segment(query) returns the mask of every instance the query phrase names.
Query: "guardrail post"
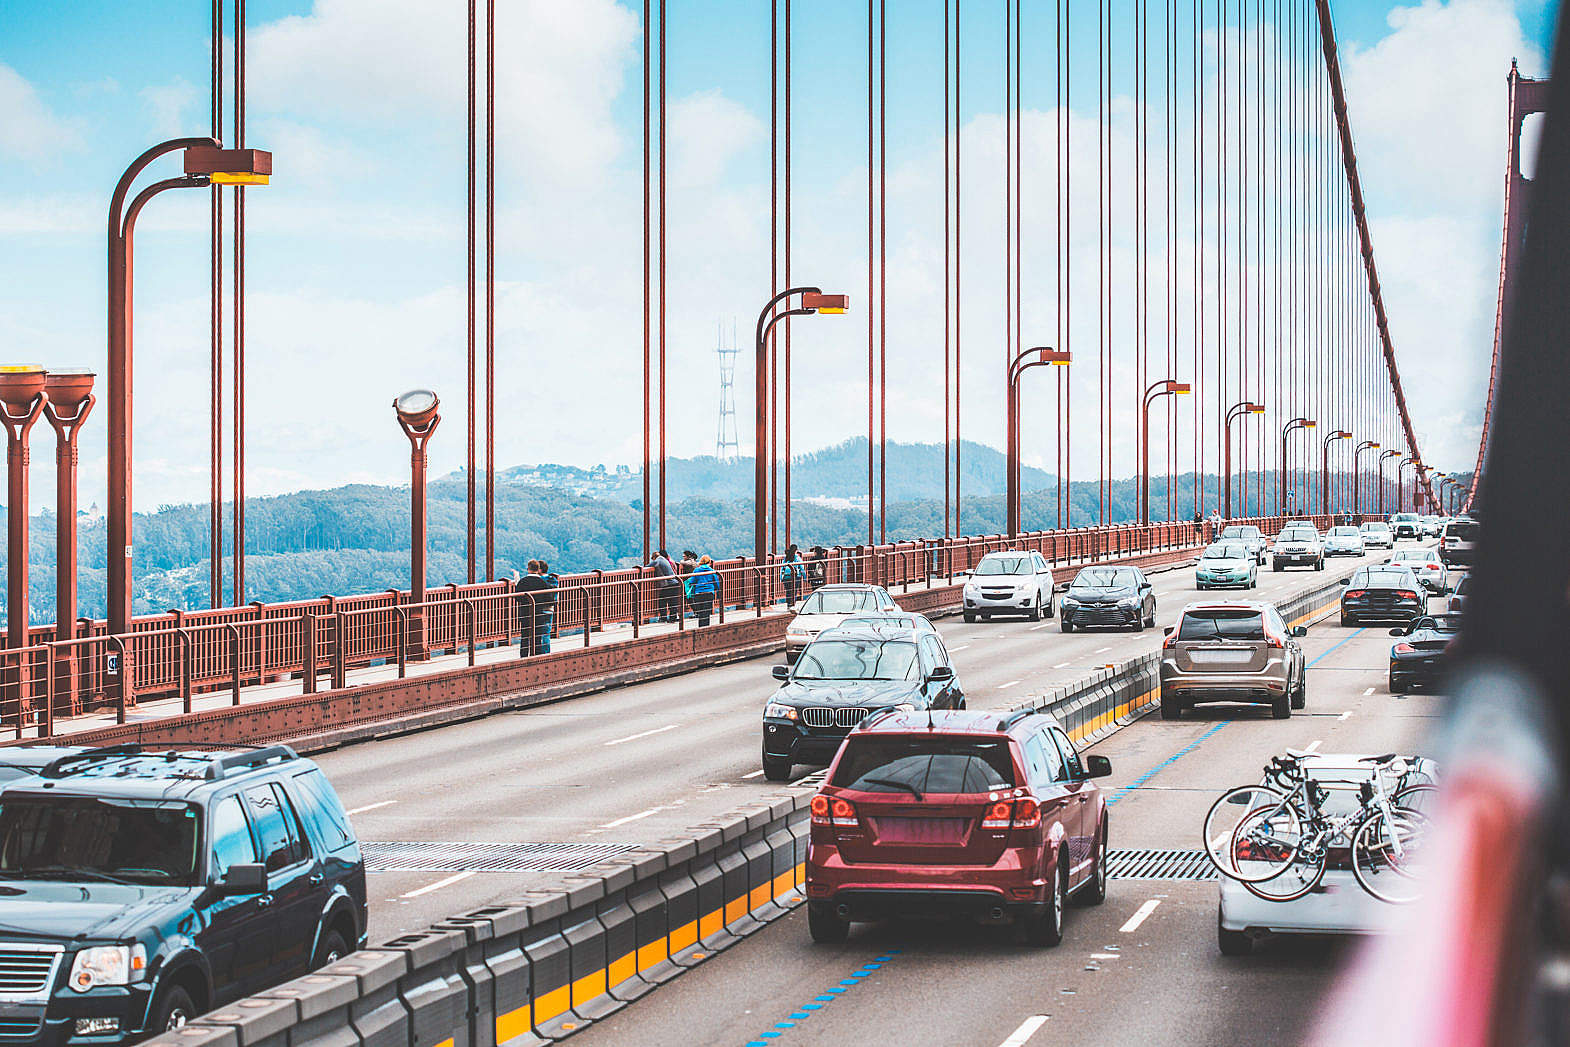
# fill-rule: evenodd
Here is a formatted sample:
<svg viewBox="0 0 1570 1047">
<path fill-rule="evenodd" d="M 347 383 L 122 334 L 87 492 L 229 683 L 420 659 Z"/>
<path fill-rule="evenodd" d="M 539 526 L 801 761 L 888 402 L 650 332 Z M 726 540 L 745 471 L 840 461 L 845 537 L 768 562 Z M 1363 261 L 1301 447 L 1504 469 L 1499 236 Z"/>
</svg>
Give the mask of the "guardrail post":
<svg viewBox="0 0 1570 1047">
<path fill-rule="evenodd" d="M 477 634 L 477 612 L 474 601 L 466 598 L 462 602 L 464 606 L 468 632 L 467 641 L 468 652 L 467 663 L 470 668 L 475 665 Z"/>
<path fill-rule="evenodd" d="M 315 694 L 317 689 L 317 617 L 307 611 L 301 615 L 304 647 L 302 662 L 302 693 Z"/>
<path fill-rule="evenodd" d="M 394 607 L 396 621 L 398 678 L 402 679 L 406 676 L 409 635 L 409 613 L 404 607 Z"/>
<path fill-rule="evenodd" d="M 56 664 L 54 646 L 45 644 L 45 681 L 46 689 L 43 713 L 39 736 L 43 738 L 49 738 L 53 732 L 53 713 L 56 685 Z"/>
<path fill-rule="evenodd" d="M 230 642 L 232 705 L 237 706 L 241 705 L 242 673 L 242 640 L 240 628 L 237 623 L 229 623 L 226 627 Z"/>
<path fill-rule="evenodd" d="M 120 681 L 117 690 L 116 702 L 117 706 L 117 724 L 127 723 L 127 708 L 134 705 L 134 687 L 130 652 L 122 637 L 112 636 L 108 638 L 107 644 L 114 654 L 119 668 Z"/>
<path fill-rule="evenodd" d="M 640 577 L 633 579 L 628 579 L 627 583 L 632 589 L 632 604 L 633 608 L 632 627 L 632 636 L 635 640 L 639 637 L 644 595 L 646 589 L 645 580 L 640 571 Z"/>
<path fill-rule="evenodd" d="M 188 714 L 193 711 L 193 665 L 194 642 L 190 632 L 182 627 L 176 630 L 176 648 L 180 652 L 179 677 L 179 690 L 183 711 Z"/>
<path fill-rule="evenodd" d="M 334 616 L 334 640 L 332 685 L 334 689 L 340 689 L 346 687 L 346 648 L 347 644 L 345 614 L 341 611 L 335 611 Z"/>
<path fill-rule="evenodd" d="M 585 611 L 585 631 L 589 631 L 598 622 L 599 631 L 603 631 L 603 593 L 602 589 L 604 570 L 595 567 L 590 573 L 594 576 L 594 581 L 590 585 Z"/>
</svg>

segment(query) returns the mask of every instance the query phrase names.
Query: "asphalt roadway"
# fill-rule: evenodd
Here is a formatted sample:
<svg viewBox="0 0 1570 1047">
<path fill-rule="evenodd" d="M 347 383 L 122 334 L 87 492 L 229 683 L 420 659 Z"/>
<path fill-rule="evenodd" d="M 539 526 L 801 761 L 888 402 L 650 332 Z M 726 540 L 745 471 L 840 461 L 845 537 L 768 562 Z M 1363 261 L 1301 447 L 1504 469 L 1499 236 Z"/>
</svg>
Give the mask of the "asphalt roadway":
<svg viewBox="0 0 1570 1047">
<path fill-rule="evenodd" d="M 1022 1047 L 1062 1042 L 1135 1047 L 1157 1044 L 1248 1044 L 1255 1047 L 1301 1043 L 1340 962 L 1355 946 L 1343 941 L 1299 937 L 1270 939 L 1250 958 L 1225 958 L 1216 947 L 1218 885 L 1213 882 L 1113 879 L 1102 907 L 1069 909 L 1064 944 L 1052 950 L 1015 944 L 1007 930 L 952 923 L 856 924 L 846 945 L 821 947 L 810 942 L 803 908 L 773 923 L 714 959 L 585 1031 L 576 1039 L 585 1047 L 721 1044 L 799 1046 L 864 1043 Z M 1089 749 L 1110 757 L 1115 772 L 1109 781 L 1111 848 L 1199 848 L 1202 819 L 1215 796 L 1230 786 L 1256 781 L 1267 758 L 1289 747 L 1327 752 L 1419 752 L 1443 698 L 1433 693 L 1391 696 L 1385 681 L 1391 639 L 1384 627 L 1342 628 L 1331 620 L 1314 628 L 1304 642 L 1310 661 L 1307 709 L 1282 722 L 1243 707 L 1212 706 L 1170 723 L 1149 715 Z"/>
<path fill-rule="evenodd" d="M 779 790 L 762 778 L 759 760 L 762 706 L 776 686 L 768 674 L 774 659 L 758 658 L 572 700 L 338 750 L 317 756 L 340 792 L 362 841 L 410 843 L 572 844 L 636 845 L 653 843 Z M 956 616 L 938 623 L 971 708 L 1003 707 L 1100 666 L 1158 648 L 1162 630 L 1061 633 L 1057 622 L 999 619 L 967 625 Z M 413 861 L 400 871 L 372 872 L 370 937 L 373 942 L 425 927 L 442 918 L 514 897 L 559 877 L 559 872 L 474 872 Z M 1197 731 L 1193 721 L 1169 725 L 1148 719 L 1112 738 L 1105 749 L 1121 774 L 1149 769 L 1188 742 L 1175 740 Z M 1354 561 L 1335 559 L 1324 573 L 1299 570 L 1260 573 L 1258 589 L 1236 595 L 1264 598 L 1305 590 L 1352 571 Z M 1185 602 L 1222 593 L 1195 593 L 1191 567 L 1151 575 L 1158 600 L 1158 625 L 1171 625 Z M 1119 808 L 1114 847 L 1134 846 L 1138 823 L 1121 812 L 1138 806 L 1131 799 Z M 1324 710 L 1322 691 L 1337 678 L 1320 663 L 1310 681 L 1309 713 Z M 1233 777 L 1247 782 L 1268 749 L 1250 747 Z M 1286 724 L 1249 724 L 1270 733 L 1292 731 L 1321 717 L 1297 715 Z M 1305 641 L 1318 649 L 1336 627 L 1321 625 Z M 1230 727 L 1205 745 L 1214 749 L 1242 732 Z M 1389 554 L 1379 551 L 1358 562 L 1377 562 Z M 1139 803 L 1161 791 L 1147 786 Z M 1383 650 L 1374 642 L 1367 659 Z"/>
</svg>

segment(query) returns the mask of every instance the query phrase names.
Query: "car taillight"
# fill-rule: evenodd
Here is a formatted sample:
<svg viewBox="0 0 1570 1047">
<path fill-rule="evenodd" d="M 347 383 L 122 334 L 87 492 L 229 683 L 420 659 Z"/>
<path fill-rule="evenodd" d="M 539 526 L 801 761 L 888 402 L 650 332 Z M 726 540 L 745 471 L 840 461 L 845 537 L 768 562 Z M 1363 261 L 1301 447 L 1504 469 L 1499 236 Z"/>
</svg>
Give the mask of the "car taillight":
<svg viewBox="0 0 1570 1047">
<path fill-rule="evenodd" d="M 1174 632 L 1167 635 L 1164 639 L 1162 645 L 1162 649 L 1169 649 L 1175 646 L 1177 639 L 1177 633 Z"/>
<path fill-rule="evenodd" d="M 1280 637 L 1270 634 L 1267 638 L 1267 647 L 1274 649 L 1285 649 L 1285 643 Z"/>
<path fill-rule="evenodd" d="M 811 823 L 825 825 L 830 824 L 830 799 L 821 793 L 812 798 L 810 805 Z"/>
<path fill-rule="evenodd" d="M 1393 647 L 1393 653 L 1406 654 L 1410 654 L 1415 653 L 1415 648 L 1409 643 L 1402 642 L 1397 644 Z"/>
<path fill-rule="evenodd" d="M 1360 598 L 1366 596 L 1367 594 L 1366 590 L 1349 590 L 1343 595 L 1348 598 Z"/>
<path fill-rule="evenodd" d="M 1015 801 L 1012 823 L 1015 829 L 1029 829 L 1039 827 L 1041 823 L 1041 810 L 1039 802 L 1035 798 L 1026 796 Z"/>
<path fill-rule="evenodd" d="M 831 800 L 831 818 L 833 826 L 844 827 L 854 827 L 858 825 L 855 808 L 849 801 L 836 797 Z"/>
<path fill-rule="evenodd" d="M 1012 822 L 1013 804 L 1007 800 L 991 804 L 984 815 L 981 824 L 982 829 L 1007 830 Z"/>
<path fill-rule="evenodd" d="M 1418 595 L 1416 592 L 1405 590 L 1401 590 L 1397 592 L 1397 597 L 1405 599 L 1414 600 L 1418 599 Z"/>
</svg>

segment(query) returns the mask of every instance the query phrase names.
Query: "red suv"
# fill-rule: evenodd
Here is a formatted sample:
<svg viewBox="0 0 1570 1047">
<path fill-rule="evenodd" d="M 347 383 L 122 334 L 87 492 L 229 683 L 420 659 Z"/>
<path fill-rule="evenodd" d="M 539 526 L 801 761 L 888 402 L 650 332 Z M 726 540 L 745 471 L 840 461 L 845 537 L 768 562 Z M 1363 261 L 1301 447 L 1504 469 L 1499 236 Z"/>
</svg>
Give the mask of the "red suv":
<svg viewBox="0 0 1570 1047">
<path fill-rule="evenodd" d="M 1061 940 L 1065 902 L 1071 894 L 1087 904 L 1100 904 L 1106 895 L 1107 815 L 1104 797 L 1092 780 L 1111 774 L 1110 761 L 1099 755 L 1080 756 L 1053 716 L 1026 710 L 1001 715 L 995 712 L 893 710 L 872 715 L 847 737 L 812 803 L 806 882 L 811 935 L 818 942 L 843 942 L 852 921 L 938 914 L 964 915 L 983 923 L 1014 923 L 1032 944 L 1055 945 Z"/>
</svg>

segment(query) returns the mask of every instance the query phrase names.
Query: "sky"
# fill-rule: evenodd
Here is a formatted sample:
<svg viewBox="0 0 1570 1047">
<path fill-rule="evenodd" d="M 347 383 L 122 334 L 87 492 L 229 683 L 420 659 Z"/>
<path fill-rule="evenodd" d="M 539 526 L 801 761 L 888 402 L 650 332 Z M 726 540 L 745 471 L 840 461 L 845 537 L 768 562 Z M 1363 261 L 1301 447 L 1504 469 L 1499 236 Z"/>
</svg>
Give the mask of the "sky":
<svg viewBox="0 0 1570 1047">
<path fill-rule="evenodd" d="M 463 465 L 465 326 L 465 27 L 462 4 L 432 0 L 249 0 L 247 143 L 275 152 L 274 184 L 247 194 L 247 490 L 252 496 L 353 482 L 404 482 L 408 459 L 389 404 L 403 389 L 428 385 L 442 396 L 446 419 L 430 450 L 438 474 Z M 497 460 L 500 467 L 543 461 L 636 465 L 641 459 L 642 5 L 602 0 L 504 0 L 497 4 Z M 1352 122 L 1398 358 L 1425 458 L 1450 471 L 1472 466 L 1486 385 L 1497 289 L 1508 65 L 1545 76 L 1552 0 L 1334 0 Z M 0 5 L 0 342 L 6 362 L 104 368 L 104 214 L 109 191 L 127 162 L 154 140 L 208 130 L 208 26 L 205 4 L 80 2 Z M 668 430 L 672 455 L 713 453 L 719 392 L 716 342 L 734 327 L 744 342 L 769 289 L 769 17 L 762 0 L 676 0 L 668 16 Z M 793 276 L 853 296 L 850 315 L 803 320 L 795 329 L 795 450 L 807 451 L 865 433 L 866 245 L 865 13 L 838 0 L 794 2 Z M 1062 330 L 1075 347 L 1073 477 L 1094 477 L 1097 385 L 1096 44 L 1093 5 L 1077 5 L 1070 29 L 1071 96 L 1057 98 L 1049 6 L 1024 5 L 1024 341 L 1041 345 Z M 942 0 L 890 0 L 887 33 L 889 439 L 932 442 L 943 438 Z M 207 193 L 163 194 L 138 225 L 135 304 L 136 509 L 207 498 Z M 973 0 L 962 28 L 964 437 L 1002 445 L 1002 5 Z M 1132 290 L 1141 256 L 1122 217 L 1109 230 L 1114 346 L 1111 475 L 1135 473 Z M 1108 118 L 1114 197 L 1130 199 L 1136 101 L 1129 72 L 1135 0 L 1114 3 L 1113 96 Z M 1073 318 L 1058 316 L 1054 189 L 1060 103 L 1071 141 Z M 1057 404 L 1042 393 L 1025 409 L 1025 459 L 1052 467 Z M 1165 248 L 1159 217 L 1145 251 L 1154 361 L 1162 358 Z M 82 435 L 83 503 L 99 500 L 105 487 L 103 407 Z M 1240 0 L 1228 9 L 1266 13 L 1271 41 L 1295 0 Z M 744 353 L 737 375 L 743 453 L 750 452 L 751 368 Z M 1176 282 L 1185 288 L 1194 229 L 1178 222 Z M 1346 389 L 1379 379 L 1370 343 L 1356 373 L 1334 377 Z M 1208 23 L 1199 36 L 1208 81 L 1219 37 Z M 34 506 L 52 502 L 52 478 L 37 470 Z M 1160 68 L 1149 116 L 1161 151 Z M 1174 0 L 1186 56 L 1191 0 Z M 1204 426 L 1200 453 L 1215 467 L 1214 426 Z M 1182 120 L 1173 146 L 1187 157 L 1194 134 Z M 1210 316 L 1220 307 L 1212 271 L 1203 295 Z M 1155 215 L 1166 190 L 1158 171 L 1149 190 Z M 1286 396 L 1270 400 L 1273 417 L 1301 407 Z M 1158 40 L 1164 4 L 1147 0 Z M 1290 339 L 1290 317 L 1267 329 Z"/>
</svg>

